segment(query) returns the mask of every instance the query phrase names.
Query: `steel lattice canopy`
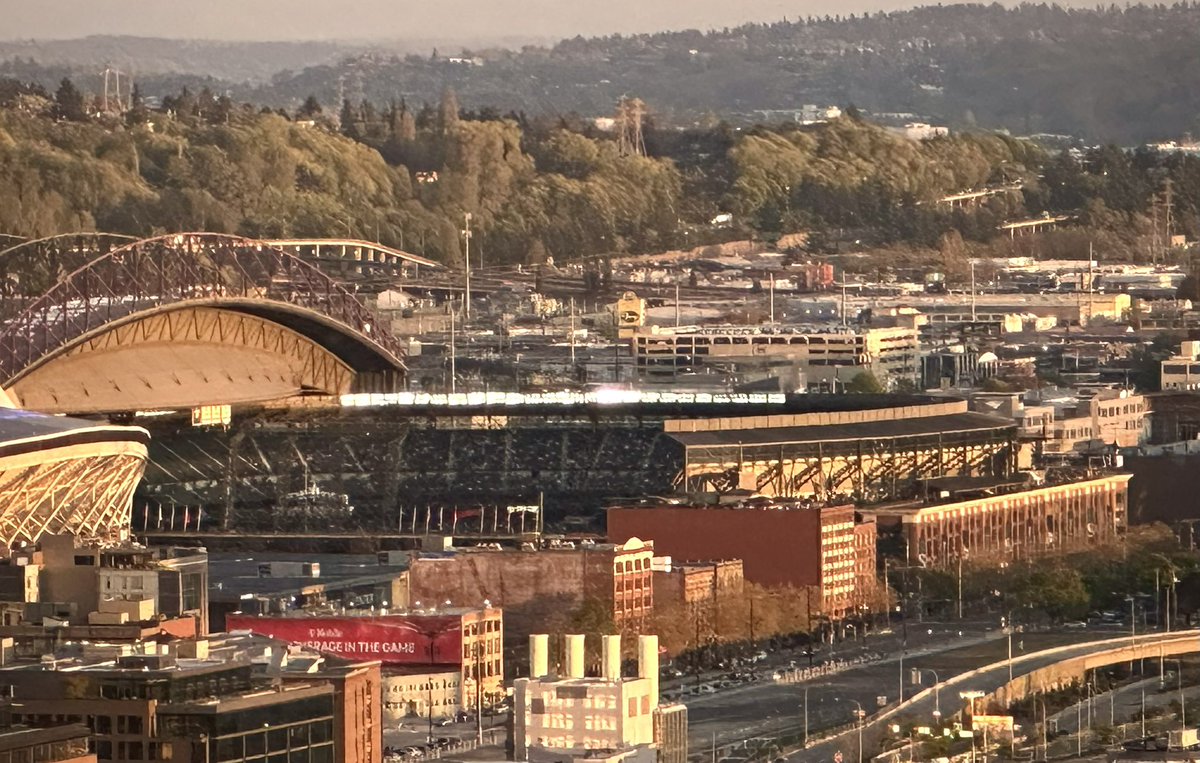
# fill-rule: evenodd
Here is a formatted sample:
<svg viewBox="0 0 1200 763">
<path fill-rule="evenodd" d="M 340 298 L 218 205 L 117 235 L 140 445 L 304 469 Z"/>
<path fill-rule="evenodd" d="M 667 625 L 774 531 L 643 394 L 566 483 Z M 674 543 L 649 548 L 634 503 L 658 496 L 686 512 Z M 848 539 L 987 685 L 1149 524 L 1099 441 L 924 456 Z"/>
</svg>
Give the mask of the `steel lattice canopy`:
<svg viewBox="0 0 1200 763">
<path fill-rule="evenodd" d="M 35 542 L 44 535 L 66 533 L 103 538 L 124 536 L 128 531 L 133 493 L 145 467 L 149 435 L 144 429 L 41 414 L 9 408 L 0 408 L 0 541 L 10 546 L 22 541 Z"/>
</svg>

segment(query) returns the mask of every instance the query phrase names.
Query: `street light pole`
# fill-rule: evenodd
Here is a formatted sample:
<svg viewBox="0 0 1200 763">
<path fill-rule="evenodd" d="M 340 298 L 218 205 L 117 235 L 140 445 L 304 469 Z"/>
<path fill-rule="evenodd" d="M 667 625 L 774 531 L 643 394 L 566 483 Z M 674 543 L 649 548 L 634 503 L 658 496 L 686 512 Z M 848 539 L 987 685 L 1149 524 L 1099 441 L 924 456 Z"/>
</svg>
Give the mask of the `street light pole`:
<svg viewBox="0 0 1200 763">
<path fill-rule="evenodd" d="M 932 673 L 935 681 L 934 690 L 935 708 L 933 714 L 936 719 L 940 719 L 941 715 L 940 706 L 940 678 L 935 670 L 931 668 L 921 668 L 920 670 Z"/>
<path fill-rule="evenodd" d="M 1082 702 L 1077 704 L 1077 756 L 1082 757 L 1082 734 L 1083 730 L 1082 719 Z"/>
<path fill-rule="evenodd" d="M 1044 701 L 1044 697 L 1038 695 L 1037 700 L 1040 703 L 1042 711 L 1042 726 L 1041 731 L 1043 754 L 1043 759 L 1048 759 L 1049 757 L 1048 753 L 1047 730 L 1047 723 L 1046 706 Z"/>
<path fill-rule="evenodd" d="M 472 218 L 472 214 L 468 212 L 464 214 L 464 228 L 461 233 L 465 243 L 464 270 L 465 268 L 465 290 L 464 319 L 470 320 L 471 281 L 470 244 L 472 236 L 471 224 Z"/>
<path fill-rule="evenodd" d="M 1005 630 L 1007 638 L 1007 656 L 1008 678 L 1010 685 L 1013 680 L 1012 634 L 1013 626 L 1011 610 L 1008 615 L 1004 620 L 1005 624 Z"/>
<path fill-rule="evenodd" d="M 1126 597 L 1130 604 L 1131 618 L 1131 638 L 1136 645 L 1136 599 L 1131 595 Z"/>
<path fill-rule="evenodd" d="M 809 741 L 809 724 L 808 701 L 808 687 L 806 684 L 804 691 L 804 747 L 807 749 Z"/>
<path fill-rule="evenodd" d="M 865 712 L 860 703 L 856 700 L 851 700 L 857 706 L 856 713 L 858 732 L 857 736 L 858 742 L 858 763 L 863 763 L 863 748 L 862 735 L 865 716 Z"/>
</svg>

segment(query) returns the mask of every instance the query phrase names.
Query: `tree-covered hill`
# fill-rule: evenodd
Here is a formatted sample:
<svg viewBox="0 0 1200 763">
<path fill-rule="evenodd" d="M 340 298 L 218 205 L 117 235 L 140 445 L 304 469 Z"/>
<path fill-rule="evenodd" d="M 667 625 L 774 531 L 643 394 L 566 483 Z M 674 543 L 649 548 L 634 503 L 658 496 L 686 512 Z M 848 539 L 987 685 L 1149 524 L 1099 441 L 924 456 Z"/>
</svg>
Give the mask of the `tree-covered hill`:
<svg viewBox="0 0 1200 763">
<path fill-rule="evenodd" d="M 465 52 L 475 63 L 452 62 L 448 54 L 398 57 L 365 56 L 281 75 L 251 94 L 255 99 L 287 104 L 313 93 L 324 99 L 336 98 L 339 85 L 350 83 L 369 100 L 434 100 L 444 87 L 454 87 L 466 107 L 488 106 L 531 113 L 606 115 L 621 95 L 634 94 L 650 103 L 660 118 L 686 125 L 709 114 L 752 116 L 756 110 L 797 108 L 804 104 L 853 104 L 868 111 L 916 113 L 961 126 L 1003 127 L 1020 134 L 1059 133 L 1126 145 L 1176 136 L 1200 128 L 1200 4 L 1185 4 L 1067 9 L 1045 4 L 1024 4 L 1008 10 L 999 5 L 946 5 L 893 13 L 799 20 L 721 30 L 566 40 L 550 49 L 529 47 L 519 51 Z"/>
<path fill-rule="evenodd" d="M 646 125 L 647 156 L 623 153 L 617 139 L 583 120 L 462 109 L 450 90 L 433 106 L 412 109 L 403 101 L 324 106 L 312 96 L 293 112 L 240 104 L 206 90 L 168 95 L 157 110 L 138 100 L 123 114 L 101 112 L 67 79 L 51 94 L 36 85 L 0 80 L 0 234 L 33 237 L 88 229 L 133 234 L 202 230 L 266 237 L 348 236 L 372 239 L 456 265 L 461 263 L 463 215 L 473 215 L 472 253 L 491 266 L 682 249 L 749 237 L 772 243 L 783 234 L 807 231 L 810 255 L 822 256 L 850 241 L 855 248 L 909 248 L 947 272 L 964 271 L 966 255 L 1012 254 L 1083 257 L 1093 242 L 1102 257 L 1143 260 L 1170 232 L 1200 239 L 1200 158 L 1107 148 L 1050 156 L 1030 142 L 978 129 L 918 142 L 871 123 L 854 113 L 822 125 L 735 128 L 723 123 L 683 130 Z M 1076 225 L 1057 234 L 1011 243 L 998 229 L 1004 221 L 1042 214 L 1069 215 Z M 1003 189 L 972 208 L 952 208 L 937 199 L 960 190 L 986 188 Z M 1174 225 L 1169 232 L 1151 208 L 1170 183 Z"/>
<path fill-rule="evenodd" d="M 0 75 L 51 86 L 70 74 L 85 89 L 100 87 L 97 73 L 108 63 L 132 56 L 143 63 L 137 70 L 144 94 L 159 96 L 204 85 L 240 99 L 294 110 L 311 94 L 324 103 L 350 100 L 435 102 L 446 87 L 455 89 L 465 107 L 540 115 L 608 116 L 619 97 L 633 94 L 648 102 L 659 121 L 683 126 L 712 117 L 754 122 L 756 111 L 798 108 L 805 104 L 855 105 L 869 112 L 913 113 L 961 127 L 1005 128 L 1017 134 L 1054 133 L 1128 145 L 1200 131 L 1200 4 L 1192 2 L 1071 9 L 1049 4 L 938 5 L 900 12 L 799 19 L 716 30 L 568 39 L 551 47 L 469 49 L 428 47 L 419 55 L 403 44 L 263 43 L 256 59 L 253 45 L 104 38 L 41 44 L 0 44 Z"/>
</svg>

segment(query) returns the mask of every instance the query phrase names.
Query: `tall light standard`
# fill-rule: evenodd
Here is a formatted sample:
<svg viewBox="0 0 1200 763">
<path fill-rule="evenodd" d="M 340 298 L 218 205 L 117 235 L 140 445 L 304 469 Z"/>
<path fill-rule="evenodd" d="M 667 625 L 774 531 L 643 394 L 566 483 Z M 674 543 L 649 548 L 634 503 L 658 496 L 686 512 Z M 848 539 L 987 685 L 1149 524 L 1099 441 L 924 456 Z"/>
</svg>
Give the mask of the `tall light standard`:
<svg viewBox="0 0 1200 763">
<path fill-rule="evenodd" d="M 804 689 L 804 748 L 807 749 L 809 742 L 809 714 L 808 709 L 809 689 L 807 684 Z"/>
<path fill-rule="evenodd" d="M 1048 760 L 1047 723 L 1046 707 L 1043 696 L 1040 695 L 1036 697 L 1036 701 L 1040 704 L 1042 712 L 1041 737 L 1042 738 L 1043 758 Z"/>
<path fill-rule="evenodd" d="M 1001 623 L 1003 630 L 1007 637 L 1007 656 L 1008 678 L 1010 685 L 1013 680 L 1012 636 L 1013 626 L 1012 621 L 1011 610 L 1007 617 L 1001 617 Z"/>
<path fill-rule="evenodd" d="M 472 213 L 468 212 L 464 214 L 464 228 L 461 233 L 465 243 L 465 254 L 464 258 L 465 276 L 465 291 L 464 314 L 465 321 L 470 319 L 471 283 L 470 244 L 473 234 L 471 229 Z"/>
<path fill-rule="evenodd" d="M 855 716 L 857 720 L 858 763 L 863 763 L 863 740 L 862 736 L 865 719 L 866 714 L 861 705 L 857 700 L 851 700 L 856 706 Z"/>
<path fill-rule="evenodd" d="M 1131 638 L 1136 645 L 1136 599 L 1133 595 L 1128 595 L 1124 598 L 1129 602 L 1130 606 L 1131 619 L 1130 626 Z"/>
<path fill-rule="evenodd" d="M 917 668 L 918 673 L 928 672 L 932 674 L 934 679 L 934 691 L 935 707 L 933 714 L 935 720 L 940 720 L 941 715 L 940 706 L 940 679 L 936 671 L 931 668 Z"/>
<path fill-rule="evenodd" d="M 1175 662 L 1177 669 L 1177 681 L 1180 705 L 1180 712 L 1181 730 L 1186 729 L 1186 706 L 1182 683 L 1182 663 L 1180 659 L 1174 659 L 1170 661 Z"/>
</svg>

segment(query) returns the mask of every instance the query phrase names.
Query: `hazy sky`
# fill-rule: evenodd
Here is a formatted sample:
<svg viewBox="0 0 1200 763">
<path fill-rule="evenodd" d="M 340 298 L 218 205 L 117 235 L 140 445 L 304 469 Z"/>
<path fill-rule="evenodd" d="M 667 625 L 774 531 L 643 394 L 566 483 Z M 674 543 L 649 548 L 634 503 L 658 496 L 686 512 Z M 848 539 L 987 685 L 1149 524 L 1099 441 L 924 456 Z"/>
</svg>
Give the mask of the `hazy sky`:
<svg viewBox="0 0 1200 763">
<path fill-rule="evenodd" d="M 221 39 L 363 39 L 573 36 L 620 32 L 721 27 L 747 21 L 764 21 L 803 15 L 888 10 L 912 6 L 911 0 L 619 0 L 0 0 L 0 39 L 57 39 L 99 34 Z M 1095 5 L 1095 0 L 1065 0 L 1067 5 Z"/>
</svg>

